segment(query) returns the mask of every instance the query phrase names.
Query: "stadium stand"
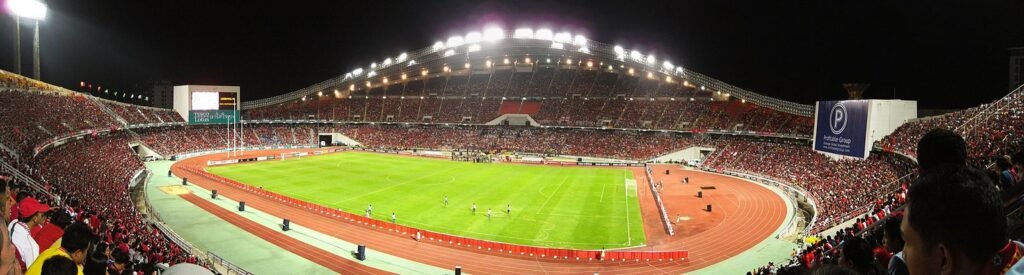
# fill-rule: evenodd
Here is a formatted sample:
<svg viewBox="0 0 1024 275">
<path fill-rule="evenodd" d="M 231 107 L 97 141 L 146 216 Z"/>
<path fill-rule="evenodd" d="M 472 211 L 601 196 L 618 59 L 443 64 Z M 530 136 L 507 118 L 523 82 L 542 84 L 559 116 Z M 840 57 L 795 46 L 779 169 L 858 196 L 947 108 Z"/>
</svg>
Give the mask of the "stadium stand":
<svg viewBox="0 0 1024 275">
<path fill-rule="evenodd" d="M 992 156 L 1009 155 L 1008 149 L 1015 148 L 1017 142 L 1024 138 L 1024 126 L 1020 123 L 1024 114 L 1024 89 L 1018 88 L 995 102 L 964 110 L 933 117 L 921 118 L 904 124 L 891 134 L 878 143 L 882 149 L 901 153 L 910 156 L 916 156 L 916 143 L 924 134 L 932 129 L 940 128 L 953 130 L 962 135 L 968 144 L 969 159 L 972 164 L 979 165 L 988 161 Z"/>
<path fill-rule="evenodd" d="M 826 156 L 813 151 L 808 144 L 729 140 L 720 139 L 713 144 L 720 149 L 704 162 L 704 166 L 717 169 L 743 172 L 766 176 L 780 181 L 794 184 L 808 191 L 817 202 L 818 218 L 811 231 L 818 232 L 860 214 L 874 202 L 889 195 L 895 190 L 908 182 L 905 176 L 911 173 L 914 164 L 908 160 L 891 154 L 874 154 L 865 161 L 853 160 L 833 160 Z M 860 194 L 857 196 L 849 196 L 845 194 Z"/>
<path fill-rule="evenodd" d="M 373 124 L 291 124 L 249 123 L 242 132 L 246 145 L 258 146 L 316 145 L 318 132 L 339 132 L 373 148 L 433 148 L 490 151 L 507 151 L 636 160 L 645 160 L 694 145 L 710 146 L 717 149 L 704 163 L 705 167 L 760 175 L 796 185 L 808 192 L 819 209 L 811 233 L 820 232 L 850 219 L 858 219 L 853 226 L 803 249 L 788 266 L 811 266 L 835 261 L 837 244 L 848 237 L 863 234 L 901 205 L 914 170 L 914 162 L 897 154 L 916 157 L 915 144 L 925 132 L 939 127 L 954 130 L 965 137 L 972 166 L 991 167 L 994 158 L 1012 155 L 1020 150 L 1024 134 L 1020 121 L 1024 106 L 1024 93 L 1020 88 L 995 102 L 966 110 L 908 122 L 878 143 L 876 152 L 866 161 L 835 160 L 813 152 L 804 139 L 757 137 L 757 135 L 787 134 L 809 136 L 813 119 L 738 100 L 711 100 L 712 93 L 682 86 L 667 87 L 661 83 L 627 75 L 580 69 L 542 68 L 534 72 L 517 72 L 513 69 L 500 69 L 491 74 L 426 78 L 375 89 L 365 89 L 354 95 L 338 93 L 247 110 L 245 116 L 254 121 L 323 119 L 335 122 L 431 122 L 439 125 Z M 90 223 L 106 242 L 134 250 L 152 264 L 196 261 L 142 217 L 129 199 L 127 185 L 144 167 L 127 144 L 139 142 L 166 156 L 225 148 L 228 143 L 228 130 L 223 126 L 182 125 L 184 121 L 175 111 L 113 102 L 83 95 L 5 72 L 0 72 L 0 145 L 3 160 L 43 183 L 45 190 L 26 190 L 44 201 L 70 206 L 80 219 L 97 219 Z M 487 122 L 503 113 L 527 113 L 545 126 L 601 127 L 639 129 L 691 130 L 687 133 L 652 131 L 473 125 Z M 42 149 L 41 145 L 56 138 L 83 134 L 54 148 Z M 707 130 L 729 130 L 754 134 L 737 137 L 710 135 Z M 757 272 L 774 272 L 779 266 L 772 265 Z M 41 191 L 54 194 L 61 199 L 47 198 Z"/>
<path fill-rule="evenodd" d="M 587 130 L 521 127 L 441 126 L 363 125 L 352 125 L 334 128 L 369 147 L 376 148 L 399 149 L 426 148 L 473 150 L 489 152 L 498 152 L 502 151 L 597 157 L 631 160 L 646 160 L 671 151 L 685 149 L 689 143 L 689 138 L 670 133 L 597 130 Z"/>
</svg>

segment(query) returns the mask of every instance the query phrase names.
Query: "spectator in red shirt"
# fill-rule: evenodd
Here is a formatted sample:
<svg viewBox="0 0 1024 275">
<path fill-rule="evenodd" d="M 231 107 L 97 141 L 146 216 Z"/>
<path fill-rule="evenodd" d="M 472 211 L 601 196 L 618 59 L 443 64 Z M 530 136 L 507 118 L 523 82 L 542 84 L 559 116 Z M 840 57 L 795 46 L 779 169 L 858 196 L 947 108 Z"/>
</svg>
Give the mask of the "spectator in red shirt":
<svg viewBox="0 0 1024 275">
<path fill-rule="evenodd" d="M 56 211 L 52 211 L 48 222 L 32 236 L 37 242 L 41 252 L 47 249 L 58 239 L 60 239 L 63 234 L 64 228 L 71 224 L 71 217 L 64 209 L 57 209 Z"/>
</svg>

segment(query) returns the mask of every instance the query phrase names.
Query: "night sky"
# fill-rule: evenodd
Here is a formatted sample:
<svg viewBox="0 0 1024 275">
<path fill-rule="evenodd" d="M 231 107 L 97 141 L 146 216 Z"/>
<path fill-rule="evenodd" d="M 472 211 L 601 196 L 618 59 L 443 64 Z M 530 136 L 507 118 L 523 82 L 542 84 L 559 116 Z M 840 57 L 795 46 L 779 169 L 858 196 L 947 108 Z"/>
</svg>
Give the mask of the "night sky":
<svg viewBox="0 0 1024 275">
<path fill-rule="evenodd" d="M 421 48 L 452 35 L 480 29 L 487 23 L 502 24 L 509 34 L 514 27 L 549 27 L 556 31 L 568 30 L 602 42 L 611 43 L 668 58 L 676 64 L 758 93 L 809 104 L 819 100 L 846 98 L 841 82 L 871 83 L 867 98 L 897 98 L 918 100 L 921 108 L 965 108 L 992 101 L 1008 93 L 1008 47 L 1024 46 L 1024 1 L 661 1 L 567 1 L 554 3 L 522 1 L 330 1 L 297 3 L 293 1 L 110 1 L 49 0 L 50 13 L 41 28 L 42 80 L 66 87 L 77 87 L 80 80 L 127 92 L 148 80 L 167 79 L 179 84 L 240 85 L 244 101 L 290 92 L 406 51 Z M 13 66 L 13 18 L 0 18 L 0 68 L 11 71 Z M 22 28 L 22 74 L 31 75 L 31 28 Z"/>
</svg>

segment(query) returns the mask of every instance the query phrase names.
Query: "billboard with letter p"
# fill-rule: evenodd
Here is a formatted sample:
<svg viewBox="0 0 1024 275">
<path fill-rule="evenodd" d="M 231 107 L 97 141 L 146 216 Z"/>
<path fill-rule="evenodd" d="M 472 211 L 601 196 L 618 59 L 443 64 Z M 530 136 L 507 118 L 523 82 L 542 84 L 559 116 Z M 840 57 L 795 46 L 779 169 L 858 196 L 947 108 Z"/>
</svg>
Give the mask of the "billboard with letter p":
<svg viewBox="0 0 1024 275">
<path fill-rule="evenodd" d="M 817 103 L 814 133 L 813 149 L 817 151 L 858 158 L 867 158 L 871 148 L 867 146 L 867 136 L 869 105 L 869 100 L 847 100 L 845 101 L 821 101 Z"/>
</svg>

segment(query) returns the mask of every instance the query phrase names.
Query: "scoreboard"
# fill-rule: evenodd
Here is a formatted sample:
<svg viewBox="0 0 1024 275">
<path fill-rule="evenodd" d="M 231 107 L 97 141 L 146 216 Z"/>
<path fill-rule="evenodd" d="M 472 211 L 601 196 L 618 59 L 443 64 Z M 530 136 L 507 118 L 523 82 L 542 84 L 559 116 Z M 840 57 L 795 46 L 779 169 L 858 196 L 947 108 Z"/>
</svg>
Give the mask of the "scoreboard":
<svg viewBox="0 0 1024 275">
<path fill-rule="evenodd" d="M 186 117 L 189 124 L 219 124 L 234 123 L 238 122 L 240 118 L 240 114 L 239 110 L 240 106 L 240 90 L 238 86 L 183 85 L 174 87 L 174 109 L 184 117 Z"/>
<path fill-rule="evenodd" d="M 215 92 L 197 91 L 192 93 L 191 98 L 192 106 L 191 110 L 235 110 L 237 103 L 237 93 L 223 92 Z"/>
</svg>

